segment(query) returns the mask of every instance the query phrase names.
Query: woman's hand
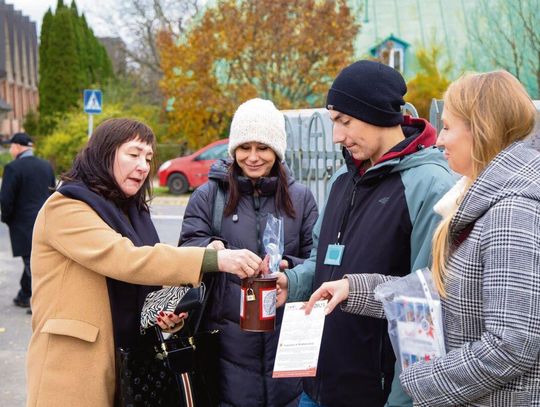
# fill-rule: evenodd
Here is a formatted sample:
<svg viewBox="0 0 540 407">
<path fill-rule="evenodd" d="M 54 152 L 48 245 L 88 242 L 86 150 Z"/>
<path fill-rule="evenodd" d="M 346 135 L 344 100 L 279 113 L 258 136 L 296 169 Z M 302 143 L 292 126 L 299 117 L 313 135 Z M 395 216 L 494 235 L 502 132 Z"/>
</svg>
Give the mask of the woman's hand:
<svg viewBox="0 0 540 407">
<path fill-rule="evenodd" d="M 240 278 L 250 277 L 258 273 L 260 263 L 262 261 L 259 256 L 246 249 L 236 250 L 225 249 L 217 251 L 218 261 L 218 267 L 220 271 L 227 272 L 237 275 Z"/>
<path fill-rule="evenodd" d="M 309 315 L 314 305 L 318 300 L 325 299 L 329 300 L 325 310 L 326 315 L 330 314 L 338 304 L 347 299 L 349 294 L 349 282 L 347 278 L 335 281 L 325 282 L 312 294 L 305 308 L 305 313 Z"/>
<path fill-rule="evenodd" d="M 180 330 L 183 326 L 184 319 L 188 317 L 188 313 L 181 313 L 177 315 L 171 312 L 160 311 L 157 320 L 157 325 L 165 332 L 170 333 L 174 333 Z"/>
<path fill-rule="evenodd" d="M 205 247 L 208 249 L 221 250 L 225 249 L 225 247 L 222 241 L 218 240 L 214 240 Z"/>
</svg>

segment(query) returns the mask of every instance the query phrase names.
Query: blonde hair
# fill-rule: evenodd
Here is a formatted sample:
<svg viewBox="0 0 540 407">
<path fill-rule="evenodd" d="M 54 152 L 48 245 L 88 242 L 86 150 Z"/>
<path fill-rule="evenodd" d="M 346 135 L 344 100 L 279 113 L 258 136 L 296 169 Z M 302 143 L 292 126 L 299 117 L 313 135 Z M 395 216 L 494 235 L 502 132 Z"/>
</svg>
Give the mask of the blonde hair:
<svg viewBox="0 0 540 407">
<path fill-rule="evenodd" d="M 466 191 L 474 181 L 496 155 L 514 142 L 525 139 L 534 128 L 536 111 L 531 99 L 522 85 L 515 77 L 506 71 L 501 70 L 486 73 L 466 74 L 450 84 L 444 96 L 444 109 L 448 109 L 452 114 L 465 122 L 472 134 L 472 173 Z M 451 221 L 456 211 L 443 219 L 435 231 L 432 244 L 433 258 L 432 270 L 435 284 L 441 296 L 446 296 L 444 282 L 447 270 L 446 268 L 451 248 L 449 236 Z"/>
</svg>

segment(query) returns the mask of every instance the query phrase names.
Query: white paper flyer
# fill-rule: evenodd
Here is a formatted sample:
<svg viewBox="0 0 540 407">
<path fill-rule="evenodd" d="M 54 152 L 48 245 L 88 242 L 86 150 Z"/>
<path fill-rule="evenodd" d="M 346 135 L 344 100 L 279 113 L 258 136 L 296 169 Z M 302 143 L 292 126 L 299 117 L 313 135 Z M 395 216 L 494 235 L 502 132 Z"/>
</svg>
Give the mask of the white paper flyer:
<svg viewBox="0 0 540 407">
<path fill-rule="evenodd" d="M 327 300 L 322 300 L 315 303 L 310 315 L 305 315 L 305 302 L 286 303 L 280 332 L 273 373 L 272 378 L 301 377 L 314 377 L 316 374 L 317 366 L 325 318 L 325 308 L 327 304 Z"/>
</svg>

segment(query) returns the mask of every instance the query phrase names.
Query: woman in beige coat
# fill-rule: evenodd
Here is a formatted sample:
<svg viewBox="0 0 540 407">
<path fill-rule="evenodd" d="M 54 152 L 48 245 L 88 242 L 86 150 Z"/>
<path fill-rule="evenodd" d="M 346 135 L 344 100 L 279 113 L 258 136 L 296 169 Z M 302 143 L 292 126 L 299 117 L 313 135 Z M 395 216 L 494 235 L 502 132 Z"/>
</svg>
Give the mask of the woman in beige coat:
<svg viewBox="0 0 540 407">
<path fill-rule="evenodd" d="M 33 332 L 27 356 L 28 406 L 82 407 L 111 406 L 115 405 L 115 347 L 144 346 L 150 339 L 139 330 L 140 309 L 146 295 L 162 285 L 199 284 L 203 272 L 229 271 L 241 277 L 252 276 L 259 267 L 260 258 L 247 250 L 215 250 L 194 247 L 178 248 L 159 243 L 156 231 L 150 219 L 147 202 L 151 188 L 150 166 L 155 146 L 155 137 L 148 127 L 137 121 L 125 119 L 109 119 L 97 127 L 88 144 L 78 155 L 70 172 L 62 177 L 63 184 L 48 200 L 38 214 L 33 235 L 32 267 L 33 273 L 32 324 Z M 159 325 L 174 330 L 181 318 L 172 314 L 162 318 Z"/>
</svg>

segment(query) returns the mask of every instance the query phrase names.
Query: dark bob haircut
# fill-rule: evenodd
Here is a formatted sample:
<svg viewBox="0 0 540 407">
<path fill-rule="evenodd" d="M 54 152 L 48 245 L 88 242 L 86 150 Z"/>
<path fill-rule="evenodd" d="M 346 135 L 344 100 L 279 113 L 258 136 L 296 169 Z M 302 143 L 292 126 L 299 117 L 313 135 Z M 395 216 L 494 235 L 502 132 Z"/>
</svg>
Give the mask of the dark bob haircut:
<svg viewBox="0 0 540 407">
<path fill-rule="evenodd" d="M 147 201 L 152 195 L 152 181 L 155 170 L 155 165 L 151 165 L 150 172 L 139 191 L 132 197 L 127 197 L 123 192 L 115 179 L 113 170 L 116 153 L 119 147 L 126 142 L 137 139 L 151 146 L 154 151 L 156 150 L 156 141 L 155 136 L 151 129 L 140 121 L 124 118 L 116 118 L 106 120 L 96 127 L 88 143 L 78 154 L 71 169 L 60 177 L 63 182 L 71 182 L 80 181 L 87 185 L 89 189 L 109 200 L 113 201 L 118 206 L 123 207 L 134 200 L 139 209 L 148 209 Z"/>
</svg>

